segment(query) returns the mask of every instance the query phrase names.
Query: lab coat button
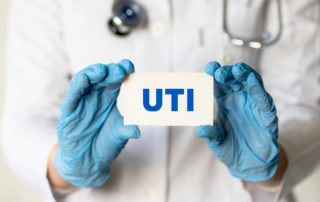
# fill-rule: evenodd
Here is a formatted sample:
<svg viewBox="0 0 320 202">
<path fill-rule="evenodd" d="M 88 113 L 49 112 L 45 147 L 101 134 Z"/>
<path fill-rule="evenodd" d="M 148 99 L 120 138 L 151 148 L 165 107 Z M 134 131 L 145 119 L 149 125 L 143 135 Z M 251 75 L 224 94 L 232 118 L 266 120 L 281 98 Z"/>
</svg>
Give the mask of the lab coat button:
<svg viewBox="0 0 320 202">
<path fill-rule="evenodd" d="M 161 37 L 164 33 L 166 29 L 166 28 L 165 24 L 159 21 L 155 21 L 157 22 L 153 22 L 151 25 L 151 28 L 150 28 L 153 35 L 157 37 Z"/>
<path fill-rule="evenodd" d="M 152 187 L 148 189 L 148 194 L 151 200 L 157 201 L 158 200 L 161 198 L 161 194 L 162 194 L 160 189 L 157 187 Z"/>
<path fill-rule="evenodd" d="M 221 60 L 223 65 L 231 65 L 233 62 L 232 63 L 233 59 L 232 54 L 230 52 L 226 51 L 225 51 L 223 52 L 222 52 L 220 56 L 220 60 Z"/>
</svg>

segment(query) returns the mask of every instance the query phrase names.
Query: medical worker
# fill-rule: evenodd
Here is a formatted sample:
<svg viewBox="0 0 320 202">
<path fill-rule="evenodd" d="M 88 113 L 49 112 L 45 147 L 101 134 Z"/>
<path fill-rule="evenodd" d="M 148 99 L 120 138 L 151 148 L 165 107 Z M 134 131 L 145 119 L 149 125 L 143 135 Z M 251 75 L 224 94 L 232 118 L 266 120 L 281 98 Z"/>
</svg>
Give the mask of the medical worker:
<svg viewBox="0 0 320 202">
<path fill-rule="evenodd" d="M 132 201 L 143 202 L 248 201 L 294 201 L 291 192 L 293 187 L 311 173 L 320 160 L 320 20 L 319 16 L 320 2 L 316 0 L 283 0 L 281 9 L 283 29 L 279 40 L 271 46 L 262 47 L 234 46 L 224 37 L 222 25 L 226 23 L 231 34 L 244 38 L 257 38 L 266 30 L 271 37 L 277 35 L 278 21 L 276 1 L 258 0 L 229 0 L 227 6 L 227 19 L 223 20 L 222 0 L 160 0 L 136 1 L 144 8 L 147 19 L 144 26 L 138 27 L 125 36 L 119 36 L 116 29 L 111 32 L 109 20 L 113 15 L 112 8 L 118 2 L 111 0 L 72 0 L 11 0 L 6 73 L 6 93 L 3 140 L 6 157 L 15 173 L 37 189 L 49 201 L 64 201 L 68 202 L 91 201 L 125 202 Z M 153 127 L 123 126 L 123 118 L 116 104 L 122 81 L 133 72 L 204 72 L 214 77 L 217 112 L 213 126 L 183 127 Z"/>
</svg>

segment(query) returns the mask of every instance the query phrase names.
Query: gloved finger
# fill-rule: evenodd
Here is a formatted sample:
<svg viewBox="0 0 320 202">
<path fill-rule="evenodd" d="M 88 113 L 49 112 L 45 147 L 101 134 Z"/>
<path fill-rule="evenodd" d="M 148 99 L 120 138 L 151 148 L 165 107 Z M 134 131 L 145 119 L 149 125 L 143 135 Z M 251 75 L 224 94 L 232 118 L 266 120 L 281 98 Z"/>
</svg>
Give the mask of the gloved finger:
<svg viewBox="0 0 320 202">
<path fill-rule="evenodd" d="M 111 101 L 116 100 L 118 95 L 120 91 L 120 87 L 122 82 L 128 74 L 130 74 L 134 72 L 134 67 L 133 63 L 129 60 L 124 59 L 117 64 L 112 64 L 108 65 L 108 71 L 109 73 L 105 80 L 97 84 L 97 88 L 102 88 L 103 90 L 101 94 L 101 100 L 102 98 L 104 104 L 102 105 L 108 105 Z"/>
<path fill-rule="evenodd" d="M 246 89 L 247 89 L 248 94 L 252 100 L 257 106 L 261 111 L 265 112 L 270 111 L 273 105 L 273 101 L 271 97 L 266 91 L 263 86 L 262 82 L 258 80 L 258 79 L 255 73 L 250 73 L 247 79 Z"/>
<path fill-rule="evenodd" d="M 246 82 L 248 76 L 252 71 L 253 73 L 253 69 L 247 65 L 243 63 L 238 63 L 234 65 L 232 69 L 232 73 L 235 79 L 240 82 L 242 83 Z"/>
<path fill-rule="evenodd" d="M 224 92 L 223 86 L 219 86 L 222 84 L 219 84 L 216 80 L 215 75 L 215 71 L 220 68 L 221 68 L 221 65 L 217 62 L 212 61 L 214 62 L 210 62 L 206 65 L 205 70 L 205 72 L 209 75 L 214 77 L 214 91 L 215 97 L 219 97 L 225 95 L 225 90 Z"/>
<path fill-rule="evenodd" d="M 134 72 L 134 66 L 131 61 L 127 60 L 123 60 L 116 64 L 112 64 L 108 65 L 108 75 L 104 81 L 102 85 L 106 86 L 119 85 L 121 84 L 127 74 Z"/>
<path fill-rule="evenodd" d="M 236 80 L 233 76 L 232 71 L 232 66 L 224 66 L 216 70 L 215 75 L 218 85 L 217 88 L 220 90 L 217 92 L 224 94 L 225 94 L 229 93 L 233 91 L 239 91 L 237 90 L 241 89 L 241 83 Z"/>
<path fill-rule="evenodd" d="M 217 70 L 221 69 L 223 67 L 220 67 L 215 71 L 214 76 L 215 83 L 214 88 L 214 94 L 216 98 L 218 98 L 223 96 L 227 94 L 232 90 L 230 86 L 227 85 L 220 82 L 218 81 L 224 80 L 220 78 L 221 76 L 221 72 L 217 73 L 217 76 L 216 74 Z"/>
<path fill-rule="evenodd" d="M 104 87 L 110 86 L 117 85 L 115 86 L 120 86 L 121 82 L 124 80 L 126 73 L 125 69 L 119 65 L 114 63 L 111 63 L 107 65 L 107 76 L 100 82 L 96 84 L 94 88 L 97 89 L 106 88 Z"/>
<path fill-rule="evenodd" d="M 206 65 L 205 69 L 205 73 L 207 73 L 209 75 L 214 77 L 214 93 L 217 98 L 218 95 L 218 98 L 221 94 L 223 95 L 225 94 L 222 94 L 223 90 L 219 88 L 221 87 L 220 86 L 219 84 L 216 80 L 214 76 L 215 75 L 215 71 L 221 67 L 221 66 L 218 62 L 212 61 L 214 62 L 210 62 Z"/>
<path fill-rule="evenodd" d="M 215 121 L 214 125 L 213 126 L 209 125 L 202 125 L 198 127 L 196 132 L 198 137 L 202 137 L 207 139 L 208 144 L 212 145 L 217 146 L 221 145 L 224 141 L 226 136 L 223 128 L 219 121 Z"/>
<path fill-rule="evenodd" d="M 258 79 L 258 80 L 262 80 L 260 75 L 252 68 L 248 65 L 244 63 L 238 63 L 234 65 L 232 69 L 232 73 L 235 79 L 240 82 L 244 85 L 246 84 L 249 74 L 254 73 Z"/>
<path fill-rule="evenodd" d="M 134 66 L 132 62 L 128 60 L 123 60 L 116 64 L 112 63 L 108 65 L 108 74 L 104 81 L 99 83 L 99 87 L 103 87 L 112 86 L 120 87 L 120 86 L 126 75 L 127 75 L 134 72 Z"/>
<path fill-rule="evenodd" d="M 85 75 L 87 76 L 89 81 L 92 85 L 97 83 L 104 79 L 107 75 L 107 65 L 101 64 L 93 64 L 95 65 L 91 65 L 78 73 L 79 74 Z M 73 83 L 72 82 L 71 80 L 71 86 Z M 75 80 L 74 80 L 75 82 L 77 81 Z M 76 79 L 76 76 L 75 77 Z"/>
<path fill-rule="evenodd" d="M 131 61 L 127 59 L 125 59 L 121 60 L 118 64 L 119 65 L 125 70 L 126 74 L 130 74 L 134 72 L 134 65 Z"/>
<path fill-rule="evenodd" d="M 105 78 L 107 73 L 107 69 L 106 65 L 100 64 L 96 64 L 90 66 L 79 72 L 74 76 L 70 82 L 70 88 L 63 100 L 61 106 L 62 113 L 70 113 L 74 111 L 80 100 L 87 92 L 90 87 L 91 86 L 99 82 Z"/>
<path fill-rule="evenodd" d="M 210 62 L 206 65 L 205 69 L 205 73 L 206 73 L 211 76 L 214 76 L 215 71 L 222 66 L 217 62 L 213 61 L 214 62 Z"/>
</svg>

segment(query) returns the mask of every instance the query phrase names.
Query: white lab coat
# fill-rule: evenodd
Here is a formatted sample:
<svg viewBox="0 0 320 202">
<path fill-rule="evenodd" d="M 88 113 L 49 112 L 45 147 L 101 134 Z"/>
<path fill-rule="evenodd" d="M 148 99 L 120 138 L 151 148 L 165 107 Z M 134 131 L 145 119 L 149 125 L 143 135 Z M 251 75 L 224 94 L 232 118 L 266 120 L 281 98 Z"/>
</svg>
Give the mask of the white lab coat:
<svg viewBox="0 0 320 202">
<path fill-rule="evenodd" d="M 3 143 L 6 156 L 15 173 L 35 187 L 49 200 L 73 202 L 86 201 L 146 202 L 215 201 L 223 202 L 236 201 L 275 201 L 289 193 L 292 187 L 308 175 L 320 160 L 320 137 L 319 133 L 320 115 L 320 60 L 319 1 L 307 0 L 300 1 L 282 0 L 284 28 L 282 37 L 278 43 L 261 51 L 244 48 L 233 47 L 223 38 L 222 27 L 222 0 L 216 0 L 156 0 L 140 1 L 148 12 L 149 23 L 147 28 L 134 31 L 129 37 L 121 38 L 110 33 L 106 26 L 107 19 L 111 16 L 112 0 L 45 0 L 12 0 L 10 22 L 6 74 L 6 94 Z M 282 184 L 273 190 L 267 190 L 252 183 L 246 183 L 231 176 L 226 168 L 210 151 L 203 139 L 196 137 L 194 127 L 141 127 L 142 136 L 137 140 L 131 140 L 111 167 L 111 178 L 101 187 L 90 189 L 79 189 L 66 194 L 51 189 L 46 177 L 46 166 L 49 152 L 57 142 L 55 131 L 55 121 L 59 113 L 59 105 L 68 88 L 69 77 L 90 64 L 116 62 L 126 57 L 134 62 L 137 72 L 186 72 L 203 71 L 208 61 L 217 60 L 224 64 L 242 61 L 249 64 L 262 74 L 266 88 L 273 97 L 278 110 L 280 124 L 279 141 L 284 147 L 288 155 L 289 165 Z M 271 32 L 276 34 L 277 20 L 275 8 L 272 3 L 271 15 L 262 15 L 267 0 L 229 0 L 228 23 L 231 32 L 244 37 L 256 36 L 264 29 L 254 24 L 261 24 L 265 19 Z"/>
</svg>

